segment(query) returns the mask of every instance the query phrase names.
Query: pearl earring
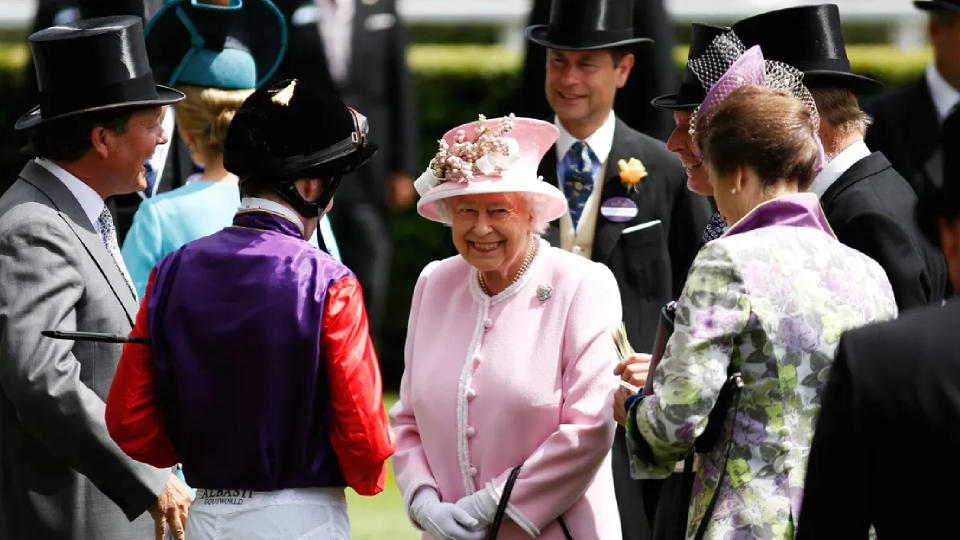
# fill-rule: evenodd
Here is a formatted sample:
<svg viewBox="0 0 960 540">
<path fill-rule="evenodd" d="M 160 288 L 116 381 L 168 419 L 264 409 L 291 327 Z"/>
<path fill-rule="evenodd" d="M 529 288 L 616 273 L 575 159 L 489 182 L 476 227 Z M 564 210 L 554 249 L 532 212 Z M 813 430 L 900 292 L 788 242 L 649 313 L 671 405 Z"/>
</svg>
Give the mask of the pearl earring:
<svg viewBox="0 0 960 540">
<path fill-rule="evenodd" d="M 737 189 L 736 188 L 732 188 L 734 189 L 731 189 L 731 194 L 735 194 L 737 193 Z"/>
</svg>

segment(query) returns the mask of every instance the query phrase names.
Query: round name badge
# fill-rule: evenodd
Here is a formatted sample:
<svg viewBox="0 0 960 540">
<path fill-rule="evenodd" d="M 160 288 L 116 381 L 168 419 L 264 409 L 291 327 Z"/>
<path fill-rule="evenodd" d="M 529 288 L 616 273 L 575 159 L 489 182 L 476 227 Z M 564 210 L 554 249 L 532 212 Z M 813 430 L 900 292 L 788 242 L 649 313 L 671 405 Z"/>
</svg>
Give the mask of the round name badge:
<svg viewBox="0 0 960 540">
<path fill-rule="evenodd" d="M 630 220 L 638 214 L 638 210 L 636 205 L 630 198 L 622 197 L 613 197 L 602 202 L 600 211 L 603 216 L 609 220 L 615 222 L 625 222 Z"/>
</svg>

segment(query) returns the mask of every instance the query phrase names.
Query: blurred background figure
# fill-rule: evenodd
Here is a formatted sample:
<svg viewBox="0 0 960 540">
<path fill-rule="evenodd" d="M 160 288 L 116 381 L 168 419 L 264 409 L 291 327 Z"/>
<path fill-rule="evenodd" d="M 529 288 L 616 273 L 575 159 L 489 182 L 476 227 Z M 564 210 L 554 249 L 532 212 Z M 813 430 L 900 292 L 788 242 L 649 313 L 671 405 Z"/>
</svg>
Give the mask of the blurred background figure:
<svg viewBox="0 0 960 540">
<path fill-rule="evenodd" d="M 159 80 L 182 91 L 187 97 L 167 114 L 176 113 L 176 130 L 189 150 L 192 161 L 203 169 L 198 178 L 171 191 L 148 198 L 140 204 L 123 245 L 123 256 L 139 295 L 143 296 L 151 269 L 162 257 L 185 243 L 213 233 L 230 224 L 240 203 L 238 178 L 223 167 L 223 147 L 233 115 L 253 89 L 270 77 L 284 54 L 286 29 L 283 17 L 269 0 L 246 0 L 242 5 L 236 0 L 213 0 L 195 3 L 189 0 L 172 0 L 147 25 L 145 38 L 151 65 Z"/>
<path fill-rule="evenodd" d="M 917 197 L 907 182 L 891 165 L 882 152 L 871 152 L 863 141 L 870 119 L 859 107 L 857 94 L 875 92 L 883 86 L 878 81 L 852 72 L 846 52 L 838 5 L 822 4 L 771 11 L 739 21 L 731 27 L 746 46 L 760 45 L 767 59 L 783 62 L 804 72 L 803 84 L 812 92 L 820 117 L 819 135 L 824 148 L 826 163 L 808 188 L 819 196 L 821 205 L 834 233 L 840 241 L 872 258 L 882 266 L 891 283 L 900 311 L 942 302 L 946 285 L 946 272 L 942 256 L 920 231 L 914 218 Z"/>
<path fill-rule="evenodd" d="M 944 517 L 956 512 L 956 498 L 942 489 L 960 482 L 958 471 L 953 467 L 898 476 L 895 489 L 878 489 L 889 477 L 889 465 L 914 459 L 927 448 L 935 448 L 938 455 L 953 455 L 960 450 L 960 406 L 956 397 L 960 394 L 960 302 L 954 297 L 944 305 L 911 312 L 893 322 L 872 326 L 843 334 L 826 388 L 809 458 L 805 491 L 797 539 L 865 540 L 872 525 L 879 539 L 948 538 L 956 536 L 956 523 Z M 960 142 L 960 122 L 944 122 L 942 135 L 943 181 L 926 192 L 923 209 L 934 217 L 940 247 L 946 258 L 953 290 L 960 290 Z"/>
<path fill-rule="evenodd" d="M 337 195 L 337 203 L 330 217 L 341 248 L 342 261 L 356 273 L 363 287 L 374 342 L 379 342 L 388 291 L 393 244 L 388 227 L 390 211 L 409 207 L 415 199 L 411 175 L 416 168 L 417 152 L 417 118 L 412 85 L 405 58 L 407 39 L 404 23 L 397 15 L 395 0 L 277 0 L 277 4 L 287 19 L 289 31 L 288 51 L 277 72 L 276 78 L 301 78 L 325 87 L 368 118 L 371 128 L 370 138 L 378 143 L 380 151 L 368 165 L 345 180 Z"/>
<path fill-rule="evenodd" d="M 873 123 L 868 131 L 866 141 L 871 149 L 883 152 L 890 160 L 896 170 L 908 180 L 919 195 L 927 188 L 917 174 L 940 143 L 941 127 L 946 118 L 956 111 L 956 106 L 960 101 L 960 0 L 919 0 L 913 2 L 916 7 L 927 12 L 929 42 L 933 50 L 933 58 L 922 75 L 906 86 L 892 90 L 866 103 L 864 108 L 873 117 Z"/>
<path fill-rule="evenodd" d="M 663 0 L 633 0 L 634 7 L 633 20 L 634 35 L 647 37 L 653 40 L 652 46 L 637 47 L 634 51 L 635 65 L 623 88 L 618 92 L 614 107 L 619 118 L 633 129 L 662 140 L 666 139 L 671 129 L 671 119 L 669 115 L 648 105 L 652 99 L 669 91 L 676 81 L 676 70 L 672 55 L 676 35 L 671 25 L 663 23 L 668 19 Z M 522 83 L 519 91 L 516 112 L 525 116 L 549 120 L 553 113 L 543 91 L 546 72 L 546 53 L 544 48 L 533 44 L 527 44 L 522 69 Z M 552 0 L 533 0 L 528 26 L 549 23 Z"/>
</svg>

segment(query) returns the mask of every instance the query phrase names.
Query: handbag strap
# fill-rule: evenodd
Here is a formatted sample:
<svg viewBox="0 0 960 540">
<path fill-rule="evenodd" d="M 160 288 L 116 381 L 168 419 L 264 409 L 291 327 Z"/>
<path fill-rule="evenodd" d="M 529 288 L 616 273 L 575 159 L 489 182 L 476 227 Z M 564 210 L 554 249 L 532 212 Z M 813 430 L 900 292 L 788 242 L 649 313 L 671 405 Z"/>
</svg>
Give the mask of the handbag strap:
<svg viewBox="0 0 960 540">
<path fill-rule="evenodd" d="M 728 438 L 715 490 L 700 522 L 693 540 L 703 540 L 707 526 L 717 503 L 733 440 L 732 431 L 731 436 Z M 734 414 L 731 425 L 731 430 L 735 427 L 738 414 L 739 414 L 739 404 L 743 382 L 741 373 L 738 372 L 731 375 L 729 381 L 734 388 L 734 393 L 733 398 Z"/>
<path fill-rule="evenodd" d="M 494 518 L 485 540 L 495 540 L 497 536 L 502 523 L 512 490 L 522 468 L 522 464 L 512 469 L 504 486 L 503 492 L 499 501 Z M 561 515 L 558 520 L 566 540 L 573 540 L 572 536 L 569 531 Z"/>
<path fill-rule="evenodd" d="M 502 494 L 495 513 L 494 518 L 485 540 L 495 540 L 497 536 L 500 527 L 502 523 L 511 492 L 522 468 L 522 464 L 512 469 L 504 486 Z"/>
</svg>

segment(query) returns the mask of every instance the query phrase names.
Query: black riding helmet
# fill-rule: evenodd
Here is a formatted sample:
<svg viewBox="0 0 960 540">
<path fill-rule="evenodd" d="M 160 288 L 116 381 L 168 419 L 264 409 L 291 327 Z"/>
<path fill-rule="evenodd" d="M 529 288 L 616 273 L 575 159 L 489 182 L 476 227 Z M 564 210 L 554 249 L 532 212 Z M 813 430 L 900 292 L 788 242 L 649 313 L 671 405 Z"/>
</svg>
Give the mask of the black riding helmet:
<svg viewBox="0 0 960 540">
<path fill-rule="evenodd" d="M 364 116 L 343 104 L 339 99 L 307 81 L 290 79 L 262 87 L 247 98 L 232 120 L 225 142 L 224 167 L 239 177 L 241 185 L 254 182 L 270 188 L 306 217 L 316 217 L 330 202 L 343 175 L 360 167 L 376 153 L 378 147 L 367 140 L 368 125 Z M 297 191 L 294 182 L 306 178 L 318 178 L 324 181 L 324 193 L 317 201 L 305 201 Z"/>
</svg>

